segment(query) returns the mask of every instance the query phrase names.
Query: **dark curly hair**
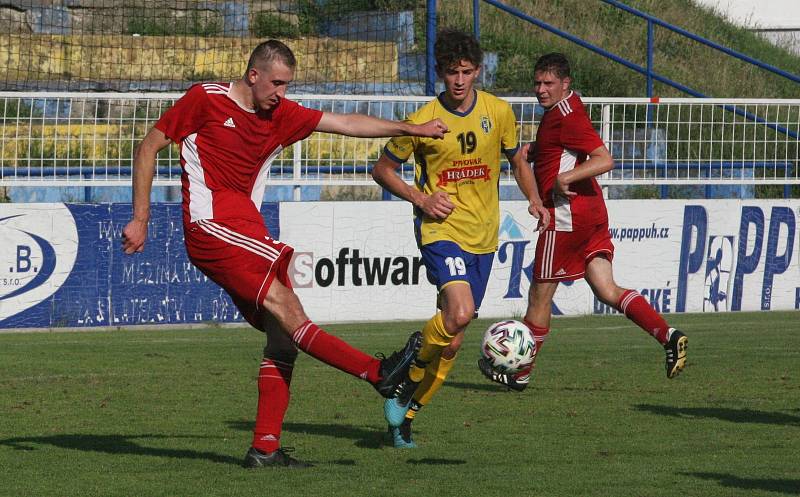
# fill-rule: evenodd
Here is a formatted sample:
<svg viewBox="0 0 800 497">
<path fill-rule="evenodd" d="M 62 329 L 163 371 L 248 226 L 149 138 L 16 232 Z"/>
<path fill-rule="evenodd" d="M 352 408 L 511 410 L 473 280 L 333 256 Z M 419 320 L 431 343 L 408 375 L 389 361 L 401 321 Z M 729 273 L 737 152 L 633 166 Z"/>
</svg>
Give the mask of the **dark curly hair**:
<svg viewBox="0 0 800 497">
<path fill-rule="evenodd" d="M 459 63 L 463 60 L 469 61 L 477 67 L 481 65 L 483 57 L 483 52 L 477 40 L 470 34 L 458 30 L 450 29 L 439 31 L 434 47 L 434 55 L 437 71 L 440 72 Z"/>
<path fill-rule="evenodd" d="M 570 64 L 566 57 L 560 53 L 549 53 L 540 57 L 535 64 L 534 68 L 534 72 L 549 72 L 556 76 L 557 78 L 562 80 L 570 76 Z"/>
</svg>

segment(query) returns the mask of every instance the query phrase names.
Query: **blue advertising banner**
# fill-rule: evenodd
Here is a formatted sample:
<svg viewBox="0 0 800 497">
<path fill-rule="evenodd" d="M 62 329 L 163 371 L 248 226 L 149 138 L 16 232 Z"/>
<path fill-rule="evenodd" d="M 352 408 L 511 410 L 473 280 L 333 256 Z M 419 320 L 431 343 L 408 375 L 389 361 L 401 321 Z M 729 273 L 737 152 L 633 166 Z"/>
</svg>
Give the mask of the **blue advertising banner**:
<svg viewBox="0 0 800 497">
<path fill-rule="evenodd" d="M 152 208 L 148 242 L 142 254 L 124 255 L 121 250 L 121 232 L 131 216 L 131 204 L 0 204 L 0 328 L 103 327 L 243 321 L 228 295 L 189 262 L 184 247 L 180 204 L 156 203 Z M 659 313 L 760 311 L 800 309 L 800 203 L 797 199 L 755 200 L 609 200 L 609 234 L 614 245 L 614 276 L 619 285 L 637 290 Z M 296 249 L 287 274 L 308 315 L 320 323 L 428 318 L 435 309 L 436 289 L 428 280 L 415 240 L 411 205 L 401 202 L 288 202 L 264 204 L 262 214 L 272 235 Z M 538 233 L 525 201 L 502 202 L 498 249 L 480 312 L 483 317 L 506 318 L 525 312 Z M 561 283 L 553 302 L 553 315 L 618 314 L 619 310 L 598 300 L 584 279 Z"/>
<path fill-rule="evenodd" d="M 175 323 L 234 322 L 243 320 L 226 293 L 191 264 L 184 247 L 180 204 L 152 204 L 148 238 L 144 252 L 126 256 L 121 250 L 121 232 L 131 217 L 131 204 L 5 204 L 0 213 L 0 328 L 30 328 L 116 326 Z M 271 234 L 279 238 L 279 203 L 263 204 L 261 210 Z"/>
</svg>

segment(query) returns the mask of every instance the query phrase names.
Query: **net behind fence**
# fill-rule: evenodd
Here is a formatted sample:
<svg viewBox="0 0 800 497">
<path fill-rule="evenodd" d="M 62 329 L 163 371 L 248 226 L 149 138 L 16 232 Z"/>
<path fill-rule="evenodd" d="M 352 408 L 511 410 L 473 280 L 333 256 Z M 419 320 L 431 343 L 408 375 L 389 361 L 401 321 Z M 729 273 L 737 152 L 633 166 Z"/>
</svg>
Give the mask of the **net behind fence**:
<svg viewBox="0 0 800 497">
<path fill-rule="evenodd" d="M 260 42 L 270 38 L 279 38 L 292 48 L 299 60 L 293 92 L 368 94 L 422 94 L 425 80 L 424 39 L 425 1 L 341 0 L 166 0 L 22 0 L 0 4 L 0 90 L 103 91 L 184 91 L 193 82 L 208 80 L 232 80 L 242 77 L 250 51 Z"/>
<path fill-rule="evenodd" d="M 593 123 L 615 158 L 616 167 L 602 180 L 605 185 L 709 184 L 800 184 L 800 100 L 773 100 L 663 99 L 657 104 L 646 99 L 586 98 L 585 102 Z M 134 146 L 180 94 L 132 93 L 127 94 L 33 93 L 0 93 L 0 106 L 3 112 L 0 127 L 0 186 L 73 185 L 129 185 Z M 369 170 L 380 155 L 386 139 L 360 139 L 316 132 L 307 139 L 283 151 L 273 163 L 268 180 L 271 185 L 373 185 Z M 389 119 L 402 119 L 430 99 L 423 97 L 297 95 L 293 98 L 306 106 L 332 112 L 357 112 Z M 517 117 L 521 142 L 533 141 L 542 110 L 533 98 L 508 98 Z M 177 146 L 164 149 L 157 162 L 156 185 L 179 185 L 180 167 Z M 413 163 L 402 167 L 405 180 L 413 179 Z M 502 183 L 514 183 L 506 165 Z"/>
</svg>

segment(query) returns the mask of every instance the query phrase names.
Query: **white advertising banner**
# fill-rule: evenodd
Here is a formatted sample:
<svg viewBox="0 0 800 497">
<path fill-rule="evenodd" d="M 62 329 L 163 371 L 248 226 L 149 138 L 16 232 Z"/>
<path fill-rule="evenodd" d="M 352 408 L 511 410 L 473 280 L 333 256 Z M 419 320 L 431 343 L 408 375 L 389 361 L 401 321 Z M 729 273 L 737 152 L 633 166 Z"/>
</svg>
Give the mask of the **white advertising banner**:
<svg viewBox="0 0 800 497">
<path fill-rule="evenodd" d="M 618 285 L 638 290 L 660 313 L 800 309 L 800 267 L 798 227 L 800 200 L 613 200 L 608 202 L 610 232 L 615 246 L 614 271 Z M 413 234 L 411 205 L 403 202 L 288 202 L 280 205 L 280 239 L 297 250 L 289 274 L 309 316 L 319 322 L 426 319 L 435 311 L 436 291 L 427 278 Z M 535 244 L 537 236 L 525 202 L 501 202 L 500 241 L 487 291 L 480 313 L 481 317 L 504 318 L 523 315 L 526 306 Z M 584 280 L 560 284 L 554 300 L 554 315 L 602 314 L 617 312 L 596 300 Z"/>
<path fill-rule="evenodd" d="M 78 249 L 78 237 L 75 220 L 65 204 L 4 204 L 0 213 L 0 314 L 0 321 L 31 308 L 54 294 L 62 285 L 72 272 Z"/>
</svg>

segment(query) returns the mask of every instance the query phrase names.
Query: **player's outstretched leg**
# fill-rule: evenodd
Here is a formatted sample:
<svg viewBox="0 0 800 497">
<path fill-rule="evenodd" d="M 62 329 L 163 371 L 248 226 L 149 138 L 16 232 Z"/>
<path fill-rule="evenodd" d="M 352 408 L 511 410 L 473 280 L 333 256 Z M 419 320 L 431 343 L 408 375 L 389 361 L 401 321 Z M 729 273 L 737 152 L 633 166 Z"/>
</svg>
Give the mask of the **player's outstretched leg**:
<svg viewBox="0 0 800 497">
<path fill-rule="evenodd" d="M 388 357 L 378 356 L 381 358 L 379 371 L 380 379 L 372 385 L 383 397 L 388 398 L 396 397 L 398 389 L 406 377 L 409 369 L 416 357 L 422 344 L 422 334 L 418 331 L 412 333 L 402 350 L 394 352 Z"/>
<path fill-rule="evenodd" d="M 680 331 L 671 327 L 668 332 L 668 337 L 667 342 L 664 346 L 666 354 L 666 374 L 669 379 L 673 378 L 679 374 L 685 367 L 688 344 L 688 338 Z"/>
<path fill-rule="evenodd" d="M 398 427 L 389 426 L 388 429 L 389 434 L 392 439 L 393 445 L 396 448 L 417 448 L 416 444 L 413 440 L 411 434 L 411 419 L 405 419 L 402 424 Z"/>
<path fill-rule="evenodd" d="M 288 455 L 293 449 L 289 447 L 283 447 L 268 453 L 264 453 L 255 448 L 251 447 L 246 454 L 244 459 L 243 466 L 247 468 L 276 467 L 283 467 L 296 469 L 305 468 L 313 466 L 312 464 L 300 461 Z"/>
</svg>

